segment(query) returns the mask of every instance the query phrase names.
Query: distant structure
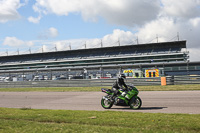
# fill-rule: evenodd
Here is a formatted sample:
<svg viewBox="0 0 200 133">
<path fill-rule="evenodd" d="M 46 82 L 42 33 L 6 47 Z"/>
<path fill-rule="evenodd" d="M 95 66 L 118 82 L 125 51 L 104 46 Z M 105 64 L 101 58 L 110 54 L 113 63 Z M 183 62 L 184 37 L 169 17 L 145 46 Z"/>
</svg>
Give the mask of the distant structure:
<svg viewBox="0 0 200 133">
<path fill-rule="evenodd" d="M 188 72 L 190 63 L 188 59 L 189 59 L 188 52 L 186 48 L 186 40 L 182 41 L 178 41 L 157 43 L 142 44 L 121 46 L 106 47 L 83 49 L 71 50 L 48 52 L 38 53 L 22 54 L 14 55 L 0 56 L 0 77 L 20 77 L 24 80 L 33 80 L 36 76 L 42 79 L 54 79 L 58 77 L 73 78 L 73 77 L 94 78 L 111 77 L 115 77 L 121 72 L 126 69 L 138 69 L 144 72 L 148 68 L 157 68 L 162 69 L 165 75 L 173 75 L 173 70 L 175 74 L 182 68 L 174 69 L 177 67 L 186 66 L 186 75 Z"/>
</svg>

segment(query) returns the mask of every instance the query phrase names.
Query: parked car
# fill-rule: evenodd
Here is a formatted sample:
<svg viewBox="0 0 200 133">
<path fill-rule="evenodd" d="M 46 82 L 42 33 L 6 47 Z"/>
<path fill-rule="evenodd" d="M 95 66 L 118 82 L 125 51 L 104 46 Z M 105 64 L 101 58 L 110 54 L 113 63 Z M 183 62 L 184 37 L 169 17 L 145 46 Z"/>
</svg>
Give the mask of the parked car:
<svg viewBox="0 0 200 133">
<path fill-rule="evenodd" d="M 64 77 L 58 77 L 53 80 L 66 80 L 68 78 Z"/>
</svg>

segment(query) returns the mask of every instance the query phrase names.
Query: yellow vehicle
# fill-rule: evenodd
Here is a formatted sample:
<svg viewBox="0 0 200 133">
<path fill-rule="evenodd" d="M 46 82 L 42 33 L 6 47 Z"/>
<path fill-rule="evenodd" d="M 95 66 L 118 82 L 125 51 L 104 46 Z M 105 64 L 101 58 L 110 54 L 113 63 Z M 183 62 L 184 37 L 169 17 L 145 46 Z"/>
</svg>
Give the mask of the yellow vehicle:
<svg viewBox="0 0 200 133">
<path fill-rule="evenodd" d="M 156 68 L 151 68 L 149 69 L 145 69 L 145 73 L 143 73 L 143 71 L 136 69 L 127 69 L 123 71 L 123 72 L 127 78 L 138 78 L 147 77 L 145 78 L 152 77 L 160 77 L 164 75 L 164 71 L 163 68 L 158 68 L 160 69 Z"/>
<path fill-rule="evenodd" d="M 160 76 L 159 71 L 159 69 L 146 69 L 145 72 L 145 77 L 159 77 Z"/>
<path fill-rule="evenodd" d="M 135 69 L 126 69 L 128 70 L 124 70 L 123 72 L 127 78 L 139 78 L 143 77 L 143 72 L 141 70 Z"/>
</svg>

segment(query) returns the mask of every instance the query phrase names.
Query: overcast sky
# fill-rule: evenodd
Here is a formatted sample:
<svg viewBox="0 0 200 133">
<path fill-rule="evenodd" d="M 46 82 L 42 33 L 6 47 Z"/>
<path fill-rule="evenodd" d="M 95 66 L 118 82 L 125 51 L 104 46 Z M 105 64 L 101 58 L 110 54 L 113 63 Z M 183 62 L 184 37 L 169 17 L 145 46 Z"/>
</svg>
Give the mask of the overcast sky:
<svg viewBox="0 0 200 133">
<path fill-rule="evenodd" d="M 152 43 L 157 41 L 156 36 L 159 42 L 170 41 L 178 41 L 177 34 L 178 34 L 180 40 L 187 40 L 187 50 L 189 50 L 190 60 L 193 61 L 200 61 L 200 0 L 0 0 L 0 55 L 13 54 L 21 54 L 29 52 L 36 52 L 62 50 L 81 48 L 84 48 L 86 43 L 86 47 L 100 47 L 102 42 L 104 46 L 112 46 L 117 45 L 136 44 L 138 39 L 139 43 Z"/>
</svg>

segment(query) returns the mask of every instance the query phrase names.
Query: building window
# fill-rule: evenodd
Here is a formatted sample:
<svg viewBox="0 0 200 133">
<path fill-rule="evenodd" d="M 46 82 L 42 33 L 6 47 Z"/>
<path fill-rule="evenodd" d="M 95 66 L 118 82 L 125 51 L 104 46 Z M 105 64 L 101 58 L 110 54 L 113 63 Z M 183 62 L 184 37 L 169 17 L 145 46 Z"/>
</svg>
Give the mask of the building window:
<svg viewBox="0 0 200 133">
<path fill-rule="evenodd" d="M 153 72 L 153 77 L 156 77 L 155 72 Z"/>
<path fill-rule="evenodd" d="M 151 77 L 151 72 L 149 72 L 149 77 Z"/>
<path fill-rule="evenodd" d="M 135 77 L 139 77 L 139 73 L 135 73 Z"/>
</svg>

